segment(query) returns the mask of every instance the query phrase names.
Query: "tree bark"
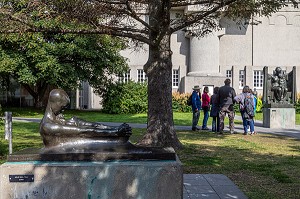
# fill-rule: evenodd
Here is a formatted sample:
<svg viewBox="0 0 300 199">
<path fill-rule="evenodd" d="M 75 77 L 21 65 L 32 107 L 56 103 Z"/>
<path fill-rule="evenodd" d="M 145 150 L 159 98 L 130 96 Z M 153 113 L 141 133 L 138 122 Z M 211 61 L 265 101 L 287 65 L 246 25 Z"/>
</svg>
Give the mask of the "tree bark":
<svg viewBox="0 0 300 199">
<path fill-rule="evenodd" d="M 149 39 L 151 43 L 149 46 L 149 55 L 147 63 L 143 66 L 148 78 L 148 121 L 147 132 L 139 142 L 138 144 L 146 146 L 163 147 L 173 147 L 175 150 L 183 147 L 176 134 L 173 121 L 172 98 L 172 53 L 170 45 L 171 34 L 170 27 L 170 11 L 171 7 L 170 0 L 163 1 L 157 0 L 153 0 L 149 6 L 149 26 L 153 28 L 149 33 Z"/>
<path fill-rule="evenodd" d="M 172 52 L 170 48 L 170 35 L 166 35 L 158 46 L 149 46 L 149 58 L 147 62 L 144 67 L 148 78 L 148 124 L 147 131 L 143 138 L 137 143 L 144 146 L 167 147 L 172 147 L 175 149 L 179 149 L 183 147 L 179 140 L 176 134 L 174 127 L 173 119 L 172 100 L 172 64 L 171 60 Z"/>
</svg>

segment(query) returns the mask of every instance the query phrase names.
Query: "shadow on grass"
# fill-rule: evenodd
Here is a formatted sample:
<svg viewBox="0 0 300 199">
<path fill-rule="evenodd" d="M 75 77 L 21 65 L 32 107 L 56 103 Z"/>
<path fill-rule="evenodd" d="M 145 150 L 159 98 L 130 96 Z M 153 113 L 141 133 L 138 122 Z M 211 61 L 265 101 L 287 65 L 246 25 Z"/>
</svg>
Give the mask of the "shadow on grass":
<svg viewBox="0 0 300 199">
<path fill-rule="evenodd" d="M 248 197 L 257 199 L 266 198 L 274 199 L 285 198 L 297 198 L 300 194 L 300 168 L 296 165 L 300 165 L 300 144 L 298 140 L 281 136 L 262 134 L 251 136 L 244 136 L 240 134 L 232 135 L 226 134 L 223 136 L 218 136 L 212 133 L 208 132 L 195 133 L 191 132 L 178 132 L 180 139 L 184 145 L 184 149 L 178 152 L 179 159 L 182 161 L 185 173 L 219 173 L 227 175 L 230 178 L 245 192 Z"/>
</svg>

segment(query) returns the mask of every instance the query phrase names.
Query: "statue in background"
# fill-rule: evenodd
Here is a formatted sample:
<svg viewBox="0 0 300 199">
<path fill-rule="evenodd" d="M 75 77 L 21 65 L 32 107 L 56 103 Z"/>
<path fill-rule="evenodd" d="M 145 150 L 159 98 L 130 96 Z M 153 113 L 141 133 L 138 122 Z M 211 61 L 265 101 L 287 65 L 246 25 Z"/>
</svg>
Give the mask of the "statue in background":
<svg viewBox="0 0 300 199">
<path fill-rule="evenodd" d="M 293 66 L 293 70 L 287 74 L 280 68 L 282 67 L 276 67 L 272 75 L 268 73 L 268 67 L 264 67 L 264 76 L 263 97 L 264 107 L 293 107 L 294 103 L 296 99 L 296 70 Z"/>
<path fill-rule="evenodd" d="M 69 146 L 81 146 L 100 143 L 101 144 L 123 144 L 127 143 L 129 138 L 132 133 L 132 129 L 129 125 L 125 123 L 117 127 L 113 127 L 104 125 L 96 122 L 90 122 L 74 117 L 69 120 L 65 119 L 62 113 L 69 103 L 70 99 L 65 91 L 61 89 L 55 89 L 50 92 L 47 106 L 45 112 L 44 116 L 40 124 L 40 133 L 43 139 L 44 144 L 46 148 L 48 147 L 68 145 Z"/>
<path fill-rule="evenodd" d="M 286 98 L 288 89 L 287 88 L 287 75 L 285 74 L 284 73 L 280 67 L 276 67 L 276 68 L 274 71 L 272 76 L 271 77 L 271 91 L 275 92 L 274 93 L 274 97 L 277 102 L 284 102 L 282 101 Z"/>
</svg>

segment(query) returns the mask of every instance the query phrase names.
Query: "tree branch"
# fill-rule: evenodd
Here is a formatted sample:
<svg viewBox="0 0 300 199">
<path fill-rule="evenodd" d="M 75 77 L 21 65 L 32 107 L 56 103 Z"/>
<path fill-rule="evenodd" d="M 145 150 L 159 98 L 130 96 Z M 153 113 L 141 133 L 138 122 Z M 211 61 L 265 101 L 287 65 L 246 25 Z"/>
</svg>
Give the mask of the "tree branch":
<svg viewBox="0 0 300 199">
<path fill-rule="evenodd" d="M 227 1 L 217 5 L 217 6 L 208 11 L 207 11 L 202 14 L 200 14 L 201 12 L 198 14 L 194 16 L 191 15 L 195 15 L 193 13 L 190 15 L 191 19 L 188 19 L 188 16 L 186 20 L 183 20 L 183 23 L 181 23 L 174 27 L 171 27 L 171 31 L 172 33 L 187 27 L 197 22 L 198 22 L 208 16 L 216 12 L 224 7 L 229 5 L 237 1 L 238 0 L 231 0 Z"/>
<path fill-rule="evenodd" d="M 127 9 L 129 10 L 128 15 L 139 22 L 147 28 L 153 31 L 155 31 L 148 25 L 150 24 L 147 24 L 144 20 L 140 19 L 136 13 L 132 8 L 130 5 L 128 0 L 126 2 Z"/>
<path fill-rule="evenodd" d="M 74 34 L 104 34 L 122 37 L 125 37 L 140 41 L 148 44 L 151 45 L 151 43 L 148 38 L 139 34 L 123 32 L 122 32 L 121 28 L 120 30 L 106 29 L 93 29 L 95 30 L 87 29 L 74 30 L 70 29 L 56 29 L 40 28 L 42 29 L 36 28 L 29 28 L 22 30 L 23 31 L 17 29 L 5 30 L 0 30 L 0 34 L 13 33 L 30 32 L 34 33 L 34 32 L 38 33 L 37 32 L 47 33 L 56 34 L 60 33 L 65 34 L 71 33 Z"/>
<path fill-rule="evenodd" d="M 212 4 L 213 2 L 213 0 L 202 0 L 186 1 L 187 0 L 179 1 L 175 1 L 177 0 L 173 1 L 175 2 L 171 1 L 171 5 L 173 8 L 176 7 L 182 7 L 194 5 L 201 5 Z"/>
</svg>

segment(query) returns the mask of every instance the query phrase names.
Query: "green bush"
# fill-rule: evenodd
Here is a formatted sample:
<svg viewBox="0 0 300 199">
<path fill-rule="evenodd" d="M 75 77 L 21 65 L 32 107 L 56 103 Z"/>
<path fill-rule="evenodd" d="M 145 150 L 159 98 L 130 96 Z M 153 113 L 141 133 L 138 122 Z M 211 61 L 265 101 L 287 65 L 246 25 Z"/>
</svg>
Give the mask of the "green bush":
<svg viewBox="0 0 300 199">
<path fill-rule="evenodd" d="M 235 103 L 234 105 L 234 109 L 235 113 L 239 113 L 240 111 L 240 104 Z"/>
<path fill-rule="evenodd" d="M 107 113 L 116 114 L 120 114 L 122 113 L 127 114 L 132 113 L 130 114 L 139 113 L 143 113 L 147 112 L 148 104 L 147 84 L 136 83 L 131 81 L 127 83 L 119 83 L 113 84 L 107 87 L 107 91 L 104 93 L 102 102 L 103 108 L 103 112 Z"/>
<path fill-rule="evenodd" d="M 296 113 L 300 113 L 300 100 L 298 100 L 295 105 L 295 107 Z"/>
<path fill-rule="evenodd" d="M 133 113 L 131 114 L 138 113 L 143 113 L 147 112 L 148 105 L 147 84 L 142 84 L 131 81 L 127 83 L 116 83 L 108 86 L 106 92 L 104 93 L 102 103 L 103 107 L 102 111 L 105 113 L 116 114 L 125 113 L 123 114 Z M 181 94 L 175 91 L 172 95 L 172 106 L 174 112 L 191 112 L 191 106 L 187 106 L 187 100 L 191 93 L 185 93 Z"/>
<path fill-rule="evenodd" d="M 129 113 L 143 113 L 147 112 L 148 97 L 147 92 L 147 84 L 136 83 L 132 81 L 128 83 L 117 83 L 109 86 L 103 98 L 103 112 L 108 113 L 117 114 L 124 113 L 128 114 Z M 191 106 L 187 106 L 187 100 L 191 93 L 186 93 L 172 92 L 172 107 L 174 112 L 191 112 Z M 262 100 L 260 95 L 258 98 L 256 112 L 262 112 L 263 105 Z M 298 114 L 300 111 L 300 100 L 299 98 L 295 106 Z M 239 113 L 239 105 L 235 103 L 234 107 L 235 111 Z"/>
<path fill-rule="evenodd" d="M 172 107 L 174 112 L 191 112 L 192 109 L 190 105 L 189 107 L 187 104 L 187 100 L 191 94 L 192 93 L 184 93 L 180 94 L 179 92 L 173 92 L 172 95 Z"/>
<path fill-rule="evenodd" d="M 260 112 L 258 113 L 262 112 L 263 104 L 262 100 L 259 96 L 257 99 L 257 101 L 256 112 Z"/>
<path fill-rule="evenodd" d="M 295 105 L 295 107 L 296 113 L 300 113 L 300 93 L 297 94 L 297 99 Z"/>
</svg>

